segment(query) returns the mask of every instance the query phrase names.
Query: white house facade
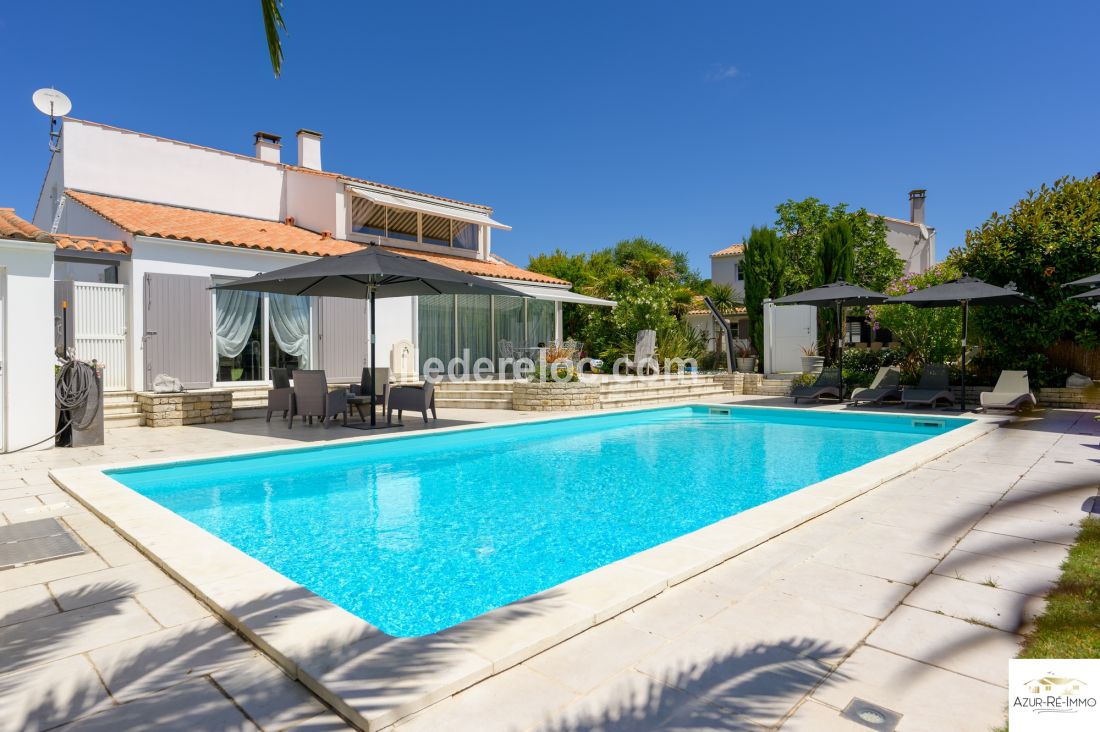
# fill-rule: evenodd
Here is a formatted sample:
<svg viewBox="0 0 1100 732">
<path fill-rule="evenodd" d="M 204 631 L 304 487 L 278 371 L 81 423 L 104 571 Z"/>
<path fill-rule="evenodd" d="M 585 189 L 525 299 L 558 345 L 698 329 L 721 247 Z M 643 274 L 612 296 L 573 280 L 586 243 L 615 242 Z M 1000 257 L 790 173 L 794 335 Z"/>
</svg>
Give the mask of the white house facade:
<svg viewBox="0 0 1100 732">
<path fill-rule="evenodd" d="M 357 381 L 367 356 L 367 327 L 365 302 L 332 298 L 294 297 L 210 290 L 213 284 L 375 244 L 509 285 L 525 297 L 445 296 L 379 299 L 377 344 L 382 363 L 394 342 L 409 340 L 419 348 L 419 365 L 434 356 L 447 361 L 468 351 L 471 361 L 485 356 L 496 362 L 499 341 L 529 346 L 561 338 L 561 301 L 611 304 L 571 292 L 569 283 L 511 265 L 492 253 L 492 230 L 509 228 L 496 220 L 490 207 L 412 191 L 323 170 L 321 134 L 307 130 L 297 132 L 297 163 L 283 163 L 280 137 L 256 132 L 254 155 L 237 154 L 67 117 L 62 125 L 61 150 L 52 156 L 32 220 L 26 222 L 7 209 L 0 219 L 0 271 L 3 275 L 5 343 L 34 344 L 33 353 L 19 349 L 37 380 L 10 368 L 1 395 L 5 426 L 11 422 L 25 389 L 33 392 L 46 421 L 32 429 L 6 429 L 5 451 L 52 433 L 52 353 L 63 338 L 80 359 L 104 362 L 106 390 L 146 391 L 160 372 L 176 376 L 189 388 L 258 386 L 269 383 L 271 367 L 322 368 L 333 383 Z M 23 279 L 30 270 L 36 278 L 30 295 Z"/>
</svg>

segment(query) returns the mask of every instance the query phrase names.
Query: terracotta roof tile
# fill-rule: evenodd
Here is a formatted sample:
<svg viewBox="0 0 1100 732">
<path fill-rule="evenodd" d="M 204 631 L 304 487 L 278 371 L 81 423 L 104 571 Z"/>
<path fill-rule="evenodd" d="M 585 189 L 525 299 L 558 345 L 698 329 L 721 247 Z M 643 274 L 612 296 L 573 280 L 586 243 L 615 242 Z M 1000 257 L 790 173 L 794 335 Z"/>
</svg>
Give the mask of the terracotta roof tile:
<svg viewBox="0 0 1100 732">
<path fill-rule="evenodd" d="M 131 254 L 131 248 L 125 243 L 119 240 L 109 240 L 92 237 L 57 234 L 53 236 L 59 249 L 121 255 L 127 255 Z"/>
<path fill-rule="evenodd" d="M 131 200 L 78 191 L 67 190 L 66 195 L 123 229 L 135 235 L 314 256 L 338 255 L 358 250 L 363 244 L 334 238 L 299 227 L 279 222 Z M 400 248 L 386 247 L 396 252 L 434 262 L 469 274 L 545 284 L 569 284 L 562 280 L 521 269 L 513 265 L 458 256 L 430 253 Z"/>
<path fill-rule="evenodd" d="M 27 241 L 49 242 L 53 241 L 52 237 L 46 232 L 40 229 L 29 222 L 16 215 L 13 208 L 0 208 L 0 238 Z"/>
<path fill-rule="evenodd" d="M 742 242 L 737 244 L 734 244 L 715 252 L 710 255 L 712 257 L 718 257 L 738 255 L 742 254 L 744 250 L 744 246 Z"/>
</svg>

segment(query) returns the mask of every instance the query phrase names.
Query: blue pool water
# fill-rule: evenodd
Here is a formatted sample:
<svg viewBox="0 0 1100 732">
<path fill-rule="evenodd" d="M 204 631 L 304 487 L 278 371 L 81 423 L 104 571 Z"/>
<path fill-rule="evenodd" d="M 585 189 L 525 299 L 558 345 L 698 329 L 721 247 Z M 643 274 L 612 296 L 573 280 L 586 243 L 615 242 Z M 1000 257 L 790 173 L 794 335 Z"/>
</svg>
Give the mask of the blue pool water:
<svg viewBox="0 0 1100 732">
<path fill-rule="evenodd" d="M 935 418 L 931 427 L 914 418 L 736 407 L 716 414 L 704 407 L 678 407 L 402 438 L 110 472 L 111 476 L 392 635 L 415 636 L 435 632 L 635 553 L 965 424 L 970 420 Z"/>
</svg>

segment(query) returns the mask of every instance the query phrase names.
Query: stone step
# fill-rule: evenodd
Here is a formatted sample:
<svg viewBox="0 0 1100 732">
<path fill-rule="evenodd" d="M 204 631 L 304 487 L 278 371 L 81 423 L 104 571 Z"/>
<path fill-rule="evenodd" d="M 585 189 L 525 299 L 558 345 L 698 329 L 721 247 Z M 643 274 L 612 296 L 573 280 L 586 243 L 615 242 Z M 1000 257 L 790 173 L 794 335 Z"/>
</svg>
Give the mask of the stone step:
<svg viewBox="0 0 1100 732">
<path fill-rule="evenodd" d="M 104 427 L 108 429 L 113 429 L 127 427 L 135 427 L 144 425 L 144 418 L 140 413 L 134 414 L 110 414 L 105 412 L 104 417 Z"/>
<path fill-rule="evenodd" d="M 435 384 L 437 393 L 443 392 L 490 391 L 511 393 L 513 386 L 513 382 L 504 382 L 487 381 L 483 382 L 443 382 Z"/>
<path fill-rule="evenodd" d="M 625 406 L 641 406 L 649 404 L 655 404 L 691 401 L 723 401 L 728 399 L 728 392 L 722 388 L 705 392 L 686 394 L 635 395 L 601 398 L 601 407 L 610 408 Z"/>
</svg>

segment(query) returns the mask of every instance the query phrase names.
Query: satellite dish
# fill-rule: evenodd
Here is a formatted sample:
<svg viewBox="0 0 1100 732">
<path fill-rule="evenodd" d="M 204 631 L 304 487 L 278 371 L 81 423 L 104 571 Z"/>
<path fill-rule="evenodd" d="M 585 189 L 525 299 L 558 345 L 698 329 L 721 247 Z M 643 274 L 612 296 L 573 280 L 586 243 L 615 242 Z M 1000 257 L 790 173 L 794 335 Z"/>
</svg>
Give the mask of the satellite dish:
<svg viewBox="0 0 1100 732">
<path fill-rule="evenodd" d="M 60 91 L 50 88 L 44 88 L 36 91 L 32 96 L 32 101 L 37 109 L 50 117 L 50 140 L 49 149 L 54 153 L 60 152 L 60 133 L 56 127 L 58 116 L 65 116 L 72 110 L 72 104 L 68 97 Z"/>
<path fill-rule="evenodd" d="M 72 104 L 69 98 L 63 93 L 57 90 L 50 88 L 44 88 L 36 91 L 32 96 L 32 100 L 36 108 L 41 112 L 52 117 L 68 115 L 72 108 Z"/>
</svg>

